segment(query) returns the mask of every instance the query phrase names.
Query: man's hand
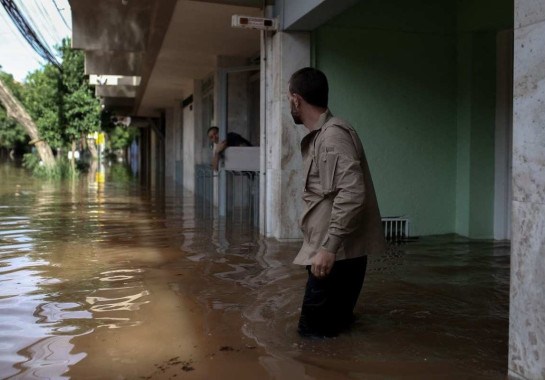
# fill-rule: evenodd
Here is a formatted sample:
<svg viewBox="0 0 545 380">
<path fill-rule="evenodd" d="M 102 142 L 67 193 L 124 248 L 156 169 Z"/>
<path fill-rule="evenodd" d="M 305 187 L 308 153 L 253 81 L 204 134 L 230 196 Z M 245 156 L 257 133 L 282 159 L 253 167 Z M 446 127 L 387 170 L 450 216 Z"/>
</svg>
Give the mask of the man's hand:
<svg viewBox="0 0 545 380">
<path fill-rule="evenodd" d="M 318 278 L 322 279 L 328 276 L 332 269 L 335 262 L 336 256 L 335 254 L 328 251 L 323 248 L 320 248 L 316 255 L 312 258 L 311 271 L 314 276 Z"/>
</svg>

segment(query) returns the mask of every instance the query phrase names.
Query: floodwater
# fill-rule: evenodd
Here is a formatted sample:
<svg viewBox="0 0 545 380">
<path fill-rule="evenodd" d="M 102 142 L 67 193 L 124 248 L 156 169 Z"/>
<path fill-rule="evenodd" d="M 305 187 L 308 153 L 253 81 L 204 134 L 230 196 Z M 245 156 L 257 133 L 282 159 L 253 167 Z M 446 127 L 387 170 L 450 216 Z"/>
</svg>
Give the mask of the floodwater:
<svg viewBox="0 0 545 380">
<path fill-rule="evenodd" d="M 295 332 L 306 274 L 302 268 L 290 264 L 300 244 L 263 239 L 246 225 L 220 222 L 203 215 L 189 194 L 154 193 L 145 190 L 125 176 L 108 177 L 104 184 L 85 179 L 61 184 L 39 181 L 13 165 L 0 164 L 0 379 L 14 379 L 350 379 L 504 379 L 507 373 L 509 246 L 505 243 L 470 241 L 453 235 L 423 238 L 394 248 L 390 254 L 370 261 L 362 295 L 356 309 L 357 321 L 350 332 L 333 339 L 302 339 Z"/>
</svg>

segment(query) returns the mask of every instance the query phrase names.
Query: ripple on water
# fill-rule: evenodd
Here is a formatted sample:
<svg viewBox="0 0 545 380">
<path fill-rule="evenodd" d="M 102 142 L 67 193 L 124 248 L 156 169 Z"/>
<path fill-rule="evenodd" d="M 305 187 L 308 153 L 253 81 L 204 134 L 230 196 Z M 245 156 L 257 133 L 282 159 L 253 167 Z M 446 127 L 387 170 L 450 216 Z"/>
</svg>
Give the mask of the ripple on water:
<svg viewBox="0 0 545 380">
<path fill-rule="evenodd" d="M 85 353 L 71 353 L 73 346 L 70 341 L 75 337 L 87 334 L 100 327 L 115 328 L 134 326 L 140 323 L 133 313 L 149 303 L 149 292 L 142 284 L 143 268 L 116 268 L 108 263 L 109 257 L 102 255 L 102 250 L 96 248 L 102 243 L 121 237 L 130 242 L 137 234 L 123 232 L 122 225 L 127 219 L 122 216 L 118 221 L 119 225 L 110 235 L 103 221 L 87 222 L 91 220 L 85 212 L 80 213 L 72 203 L 57 202 L 63 194 L 48 194 L 40 199 L 38 192 L 37 202 L 47 202 L 36 207 L 17 204 L 0 208 L 0 373 L 4 376 L 17 376 L 24 378 L 60 377 L 70 366 L 85 358 Z M 145 229 L 146 224 L 139 222 L 144 235 L 151 235 L 154 228 Z"/>
</svg>

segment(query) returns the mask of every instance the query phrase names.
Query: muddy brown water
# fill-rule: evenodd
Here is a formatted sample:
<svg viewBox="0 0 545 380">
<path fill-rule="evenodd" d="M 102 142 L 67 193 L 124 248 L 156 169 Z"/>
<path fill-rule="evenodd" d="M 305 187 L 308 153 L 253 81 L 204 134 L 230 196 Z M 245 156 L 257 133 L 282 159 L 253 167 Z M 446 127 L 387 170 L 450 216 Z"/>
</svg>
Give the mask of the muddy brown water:
<svg viewBox="0 0 545 380">
<path fill-rule="evenodd" d="M 225 223 L 209 217 L 191 195 L 148 191 L 123 176 L 124 182 L 109 178 L 104 185 L 83 178 L 75 182 L 54 183 L 38 180 L 13 164 L 0 164 L 0 378 L 5 379 L 480 379 L 504 379 L 507 370 L 509 247 L 506 243 L 467 240 L 453 235 L 422 238 L 398 247 L 386 256 L 371 260 L 362 295 L 356 308 L 357 320 L 351 332 L 326 340 L 300 338 L 295 331 L 306 274 L 302 268 L 290 264 L 300 244 L 261 238 L 251 227 L 232 221 Z"/>
</svg>

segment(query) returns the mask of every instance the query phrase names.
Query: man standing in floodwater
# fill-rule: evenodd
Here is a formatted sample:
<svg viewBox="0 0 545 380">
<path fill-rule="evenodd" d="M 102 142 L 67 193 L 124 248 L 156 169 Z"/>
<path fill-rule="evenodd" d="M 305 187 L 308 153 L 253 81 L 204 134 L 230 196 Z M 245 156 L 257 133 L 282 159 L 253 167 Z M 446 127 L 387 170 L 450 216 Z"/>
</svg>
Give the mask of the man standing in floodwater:
<svg viewBox="0 0 545 380">
<path fill-rule="evenodd" d="M 349 123 L 332 115 L 328 108 L 328 82 L 324 73 L 314 68 L 304 68 L 291 75 L 288 94 L 293 120 L 297 124 L 303 124 L 309 131 L 301 143 L 304 166 L 304 180 L 303 197 L 305 209 L 300 222 L 305 241 L 293 263 L 307 267 L 308 276 L 298 329 L 302 336 L 335 336 L 350 325 L 353 319 L 353 311 L 362 287 L 367 265 L 367 255 L 385 252 L 385 243 L 380 214 L 369 169 L 360 139 Z"/>
</svg>

